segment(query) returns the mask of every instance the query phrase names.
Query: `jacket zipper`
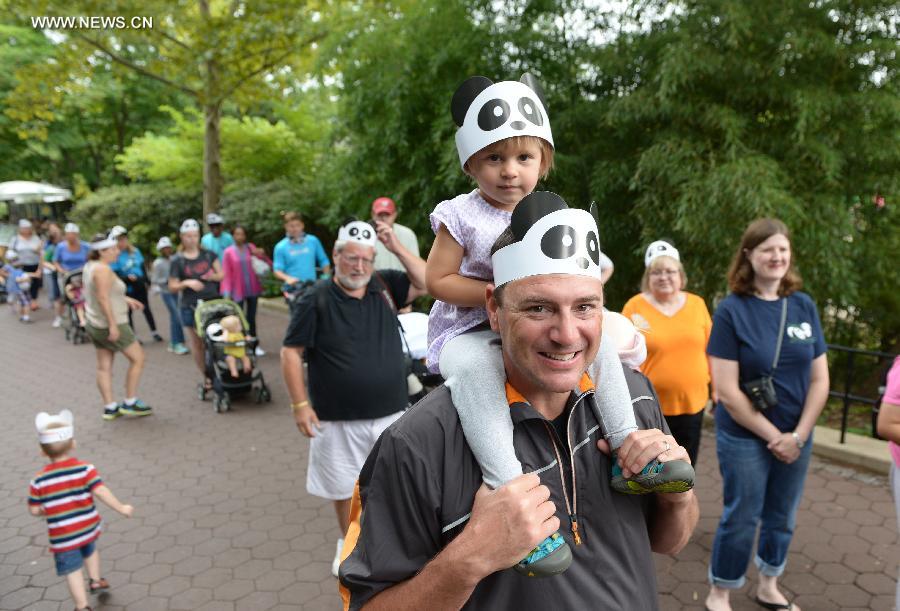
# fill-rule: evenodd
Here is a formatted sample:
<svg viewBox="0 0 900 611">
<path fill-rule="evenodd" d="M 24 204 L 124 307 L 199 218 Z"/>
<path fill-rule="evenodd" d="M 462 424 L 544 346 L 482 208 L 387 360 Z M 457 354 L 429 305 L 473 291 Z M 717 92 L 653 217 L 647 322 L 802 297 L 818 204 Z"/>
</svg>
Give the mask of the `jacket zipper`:
<svg viewBox="0 0 900 611">
<path fill-rule="evenodd" d="M 572 446 L 570 427 L 577 403 L 583 397 L 579 397 L 572 409 L 567 420 L 566 433 L 567 441 L 569 448 L 569 454 L 572 483 L 572 501 L 570 505 L 561 456 L 561 454 L 556 440 L 556 434 L 550 428 L 549 424 L 545 419 L 543 422 L 553 445 L 554 451 L 556 458 L 563 491 L 563 495 L 570 521 L 570 526 L 574 541 L 576 545 L 581 545 L 582 541 L 578 526 L 577 509 L 577 487 L 573 445 Z"/>
</svg>

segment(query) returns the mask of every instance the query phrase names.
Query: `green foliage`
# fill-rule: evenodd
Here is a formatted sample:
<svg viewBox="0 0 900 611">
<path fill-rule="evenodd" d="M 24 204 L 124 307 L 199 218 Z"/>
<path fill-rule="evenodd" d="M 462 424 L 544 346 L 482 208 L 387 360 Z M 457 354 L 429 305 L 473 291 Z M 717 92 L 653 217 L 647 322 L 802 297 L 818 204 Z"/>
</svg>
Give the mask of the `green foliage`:
<svg viewBox="0 0 900 611">
<path fill-rule="evenodd" d="M 270 255 L 275 244 L 284 237 L 282 218 L 283 213 L 292 211 L 301 213 L 305 219 L 306 231 L 317 236 L 329 252 L 335 232 L 332 227 L 322 223 L 322 218 L 318 212 L 315 198 L 304 185 L 287 179 L 280 179 L 266 183 L 259 183 L 249 180 L 231 184 L 224 195 L 222 202 L 222 212 L 228 222 L 239 222 L 247 228 L 249 240 L 266 249 Z"/>
<path fill-rule="evenodd" d="M 316 157 L 315 143 L 321 140 L 321 125 L 299 125 L 306 132 L 299 136 L 287 123 L 280 121 L 273 124 L 261 117 L 246 117 L 241 118 L 225 117 L 219 122 L 222 136 L 221 163 L 224 175 L 228 180 L 266 182 L 279 178 L 304 176 L 309 172 Z M 170 107 L 162 108 L 172 119 L 172 126 L 162 135 L 148 133 L 135 139 L 117 159 L 117 168 L 133 180 L 164 181 L 183 188 L 202 188 L 202 167 L 204 130 L 203 117 L 196 111 L 190 110 L 184 113 Z"/>
<path fill-rule="evenodd" d="M 200 220 L 202 212 L 202 199 L 199 190 L 185 190 L 177 187 L 158 184 L 133 184 L 124 186 L 112 186 L 97 190 L 78 202 L 72 212 L 72 219 L 79 224 L 83 236 L 88 238 L 96 232 L 107 232 L 115 225 L 122 225 L 128 228 L 131 240 L 149 257 L 159 237 L 168 236 L 174 239 L 183 220 L 191 217 Z"/>
<path fill-rule="evenodd" d="M 656 0 L 633 3 L 618 13 L 581 2 L 475 2 L 429 0 L 376 19 L 335 53 L 344 60 L 341 112 L 332 161 L 322 174 L 330 178 L 331 201 L 343 211 L 362 212 L 376 195 L 392 195 L 401 207 L 401 221 L 429 237 L 427 214 L 440 201 L 471 188 L 456 159 L 448 101 L 461 80 L 479 73 L 496 80 L 514 78 L 526 70 L 539 76 L 546 91 L 556 147 L 556 168 L 545 186 L 581 207 L 596 199 L 601 208 L 602 247 L 616 262 L 616 272 L 608 288 L 611 306 L 618 307 L 638 289 L 644 247 L 655 238 L 670 237 L 682 251 L 692 290 L 712 301 L 726 291 L 725 272 L 745 226 L 763 214 L 781 217 L 793 231 L 795 258 L 809 290 L 826 312 L 849 311 L 853 321 L 875 320 L 883 341 L 900 339 L 900 308 L 888 309 L 897 299 L 886 253 L 897 251 L 898 219 L 891 210 L 869 220 L 868 203 L 876 193 L 886 197 L 889 209 L 900 204 L 900 98 L 898 94 L 896 45 L 898 21 L 896 6 L 889 2 L 840 0 L 801 4 L 764 0 L 750 4 L 737 0 L 672 3 Z"/>
</svg>

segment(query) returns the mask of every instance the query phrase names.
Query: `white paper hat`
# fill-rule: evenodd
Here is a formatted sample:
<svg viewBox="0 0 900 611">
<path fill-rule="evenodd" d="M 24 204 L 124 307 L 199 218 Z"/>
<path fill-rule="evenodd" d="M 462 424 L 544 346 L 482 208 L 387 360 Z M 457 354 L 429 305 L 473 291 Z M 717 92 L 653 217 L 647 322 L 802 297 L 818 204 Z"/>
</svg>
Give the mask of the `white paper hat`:
<svg viewBox="0 0 900 611">
<path fill-rule="evenodd" d="M 567 274 L 601 278 L 599 236 L 593 205 L 592 212 L 568 207 L 562 197 L 550 192 L 533 192 L 521 200 L 513 212 L 510 227 L 517 241 L 498 250 L 492 257 L 495 287 L 530 276 L 552 274 Z"/>
<path fill-rule="evenodd" d="M 370 224 L 362 221 L 351 221 L 339 229 L 337 241 L 342 242 L 356 242 L 368 246 L 375 246 L 376 240 L 376 231 Z"/>
<path fill-rule="evenodd" d="M 162 249 L 167 247 L 170 248 L 174 248 L 170 238 L 167 236 L 162 236 L 158 241 L 156 247 L 157 251 L 161 251 Z"/>
<path fill-rule="evenodd" d="M 26 219 L 23 218 L 18 221 L 18 227 L 21 229 L 30 228 L 33 226 L 30 220 Z"/>
<path fill-rule="evenodd" d="M 653 260 L 662 256 L 667 256 L 672 258 L 677 261 L 680 261 L 680 256 L 677 249 L 666 241 L 658 240 L 651 243 L 646 250 L 645 255 L 645 267 L 649 267 Z"/>
<path fill-rule="evenodd" d="M 65 224 L 64 229 L 64 233 L 80 233 L 80 229 L 78 225 L 74 223 L 70 222 Z"/>
<path fill-rule="evenodd" d="M 110 239 L 115 239 L 123 235 L 127 235 L 128 232 L 126 228 L 120 225 L 115 225 L 112 229 L 109 234 Z"/>
<path fill-rule="evenodd" d="M 502 140 L 517 136 L 537 136 L 553 146 L 552 134 L 541 87 L 537 80 L 530 74 L 526 74 L 518 81 L 504 81 L 495 83 L 483 76 L 470 77 L 454 93 L 451 103 L 451 113 L 456 124 L 459 128 L 456 134 L 456 141 L 461 167 L 474 154 L 485 147 Z"/>
<path fill-rule="evenodd" d="M 53 415 L 43 412 L 39 413 L 35 419 L 35 424 L 41 444 L 53 443 L 70 439 L 74 436 L 74 416 L 70 410 L 64 409 L 59 414 Z M 58 425 L 54 428 L 47 428 L 52 425 Z"/>
<path fill-rule="evenodd" d="M 5 253 L 5 259 L 8 261 L 14 261 L 18 260 L 19 256 L 17 251 L 13 249 L 8 249 Z"/>
<path fill-rule="evenodd" d="M 97 251 L 103 250 L 117 246 L 117 240 L 111 237 L 108 237 L 104 239 L 99 241 L 95 241 L 90 243 L 90 250 Z"/>
<path fill-rule="evenodd" d="M 187 219 L 183 221 L 180 227 L 180 234 L 193 231 L 199 232 L 200 226 L 198 222 L 194 219 Z"/>
<path fill-rule="evenodd" d="M 207 225 L 224 224 L 224 220 L 222 216 L 216 213 L 209 213 L 206 218 Z"/>
</svg>

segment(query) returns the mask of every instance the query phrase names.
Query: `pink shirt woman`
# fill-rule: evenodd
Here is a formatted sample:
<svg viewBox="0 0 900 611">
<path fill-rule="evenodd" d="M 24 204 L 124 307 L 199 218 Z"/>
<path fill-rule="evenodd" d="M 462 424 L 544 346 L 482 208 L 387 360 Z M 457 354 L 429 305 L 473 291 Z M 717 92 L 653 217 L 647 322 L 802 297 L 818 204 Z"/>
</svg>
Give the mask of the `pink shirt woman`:
<svg viewBox="0 0 900 611">
<path fill-rule="evenodd" d="M 248 319 L 250 336 L 256 337 L 256 319 L 257 299 L 262 293 L 262 285 L 253 269 L 252 260 L 254 256 L 266 261 L 272 267 L 272 261 L 262 250 L 247 241 L 246 229 L 242 225 L 237 225 L 232 228 L 232 233 L 235 243 L 224 250 L 221 261 L 223 276 L 220 286 L 221 295 L 242 304 Z M 262 350 L 258 350 L 257 354 L 261 356 Z"/>
</svg>

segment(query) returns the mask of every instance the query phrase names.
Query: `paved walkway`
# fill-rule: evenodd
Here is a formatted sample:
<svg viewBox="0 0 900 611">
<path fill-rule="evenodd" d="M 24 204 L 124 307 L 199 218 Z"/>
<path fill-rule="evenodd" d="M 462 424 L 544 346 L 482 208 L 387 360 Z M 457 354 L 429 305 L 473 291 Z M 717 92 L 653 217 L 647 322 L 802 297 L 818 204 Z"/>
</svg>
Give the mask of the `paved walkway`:
<svg viewBox="0 0 900 611">
<path fill-rule="evenodd" d="M 167 354 L 164 345 L 148 344 L 141 396 L 156 408 L 153 417 L 103 423 L 95 385 L 93 348 L 65 343 L 61 332 L 50 328 L 48 311 L 40 310 L 32 326 L 21 325 L 5 308 L 0 308 L 0 431 L 0 462 L 5 467 L 0 474 L 0 609 L 71 610 L 64 582 L 55 574 L 46 545 L 46 524 L 26 513 L 27 481 L 42 464 L 32 425 L 35 412 L 66 407 L 75 411 L 79 456 L 95 463 L 107 484 L 124 501 L 136 506 L 136 515 L 128 521 L 101 507 L 107 526 L 100 543 L 103 572 L 115 587 L 94 609 L 328 610 L 341 608 L 330 569 L 338 527 L 330 505 L 306 494 L 304 483 L 308 444 L 293 427 L 279 373 L 277 346 L 287 320 L 282 312 L 260 312 L 263 345 L 272 351 L 260 361 L 275 397 L 271 404 L 257 405 L 250 399 L 235 401 L 234 412 L 218 415 L 194 394 L 198 376 L 190 357 Z M 840 609 L 891 609 L 896 571 L 896 522 L 886 480 L 816 461 L 812 467 L 784 582 L 806 611 Z M 701 521 L 694 538 L 678 558 L 657 557 L 663 609 L 702 609 L 707 559 L 720 508 L 720 488 L 711 435 L 706 437 L 701 452 L 700 477 Z M 735 595 L 735 609 L 755 609 L 745 590 Z M 120 388 L 125 363 L 115 363 L 116 388 Z M 165 308 L 154 302 L 158 319 L 166 320 Z M 146 339 L 149 335 L 140 320 L 138 330 Z"/>
</svg>

